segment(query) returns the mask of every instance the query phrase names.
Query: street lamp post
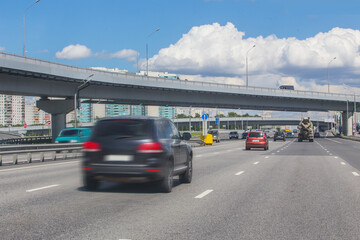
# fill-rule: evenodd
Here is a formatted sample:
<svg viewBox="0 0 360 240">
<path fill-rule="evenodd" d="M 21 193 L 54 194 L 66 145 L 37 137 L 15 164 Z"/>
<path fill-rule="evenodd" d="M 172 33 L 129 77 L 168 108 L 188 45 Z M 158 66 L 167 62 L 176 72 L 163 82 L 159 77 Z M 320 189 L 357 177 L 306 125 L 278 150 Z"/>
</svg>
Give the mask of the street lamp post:
<svg viewBox="0 0 360 240">
<path fill-rule="evenodd" d="M 330 89 L 329 76 L 329 67 L 330 63 L 336 59 L 336 57 L 333 58 L 333 59 L 329 61 L 327 68 L 328 78 L 328 93 L 330 93 Z"/>
<path fill-rule="evenodd" d="M 77 128 L 77 108 L 78 108 L 77 104 L 80 90 L 84 89 L 84 88 L 88 87 L 88 84 L 91 80 L 91 76 L 92 78 L 94 74 L 92 74 L 88 76 L 81 85 L 78 86 L 75 92 L 74 99 L 74 114 L 75 122 L 74 127 Z"/>
<path fill-rule="evenodd" d="M 147 62 L 146 69 L 146 74 L 148 77 L 148 41 L 151 36 L 155 33 L 161 30 L 160 29 L 161 28 L 156 29 L 155 31 L 148 35 L 146 45 L 146 58 Z"/>
<path fill-rule="evenodd" d="M 248 87 L 248 55 L 251 50 L 257 46 L 255 45 L 254 45 L 247 51 L 246 56 L 246 87 Z"/>
<path fill-rule="evenodd" d="M 40 1 L 41 0 L 36 0 L 34 3 L 27 8 L 25 9 L 23 17 L 23 56 L 25 56 L 25 16 L 27 11 L 34 5 Z"/>
</svg>

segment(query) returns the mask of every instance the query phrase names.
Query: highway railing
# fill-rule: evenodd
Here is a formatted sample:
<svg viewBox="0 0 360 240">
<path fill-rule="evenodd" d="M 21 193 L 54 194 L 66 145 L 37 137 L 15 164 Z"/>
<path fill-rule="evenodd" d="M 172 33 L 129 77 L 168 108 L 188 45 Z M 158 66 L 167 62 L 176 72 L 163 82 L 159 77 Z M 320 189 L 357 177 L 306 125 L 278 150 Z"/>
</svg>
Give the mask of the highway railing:
<svg viewBox="0 0 360 240">
<path fill-rule="evenodd" d="M 71 155 L 76 158 L 82 155 L 81 150 L 82 148 L 81 143 L 68 143 L 64 144 L 38 144 L 20 145 L 4 146 L 0 146 L 0 167 L 3 163 L 12 164 L 18 165 L 19 159 L 23 159 L 25 163 L 32 163 L 34 159 L 35 155 L 37 155 L 37 159 L 39 162 L 43 162 L 46 160 L 53 160 L 64 159 L 62 160 L 68 159 Z"/>
<path fill-rule="evenodd" d="M 25 138 L 15 138 L 0 140 L 0 144 L 36 144 L 47 143 L 51 143 L 52 141 L 52 137 L 27 137 Z"/>
</svg>

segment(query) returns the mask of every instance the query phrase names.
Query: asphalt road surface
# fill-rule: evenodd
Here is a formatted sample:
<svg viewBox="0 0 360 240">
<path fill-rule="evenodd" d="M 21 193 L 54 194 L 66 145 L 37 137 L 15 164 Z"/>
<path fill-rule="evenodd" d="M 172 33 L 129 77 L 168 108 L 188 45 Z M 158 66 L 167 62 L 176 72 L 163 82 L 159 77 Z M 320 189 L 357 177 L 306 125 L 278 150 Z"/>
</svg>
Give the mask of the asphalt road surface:
<svg viewBox="0 0 360 240">
<path fill-rule="evenodd" d="M 192 184 L 179 184 L 176 179 L 172 193 L 158 193 L 152 184 L 103 183 L 98 191 L 88 192 L 83 190 L 80 175 L 79 160 L 51 162 L 18 166 L 0 167 L 0 239 L 176 239 L 347 239 L 360 239 L 360 175 L 359 143 L 335 138 L 327 139 L 321 138 L 312 143 L 306 142 L 299 143 L 293 140 L 270 142 L 270 150 L 244 150 L 244 140 L 227 141 L 213 146 L 194 148 L 194 175 Z"/>
</svg>

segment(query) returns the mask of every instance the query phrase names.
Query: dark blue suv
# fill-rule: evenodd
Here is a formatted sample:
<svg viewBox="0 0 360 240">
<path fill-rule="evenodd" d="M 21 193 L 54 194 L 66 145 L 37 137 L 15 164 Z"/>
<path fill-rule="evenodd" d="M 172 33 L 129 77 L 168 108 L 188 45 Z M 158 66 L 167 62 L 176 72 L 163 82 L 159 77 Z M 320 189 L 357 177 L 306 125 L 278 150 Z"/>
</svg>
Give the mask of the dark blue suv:
<svg viewBox="0 0 360 240">
<path fill-rule="evenodd" d="M 82 168 L 84 187 L 89 190 L 95 190 L 99 185 L 100 181 L 123 181 L 140 182 L 157 181 L 160 190 L 164 192 L 171 192 L 172 188 L 174 175 L 179 175 L 180 182 L 185 183 L 190 183 L 192 179 L 192 161 L 193 153 L 190 145 L 187 144 L 171 120 L 164 118 L 142 117 L 127 117 L 104 118 L 98 121 L 95 126 L 93 132 L 88 141 L 83 144 L 84 157 L 82 163 Z"/>
</svg>

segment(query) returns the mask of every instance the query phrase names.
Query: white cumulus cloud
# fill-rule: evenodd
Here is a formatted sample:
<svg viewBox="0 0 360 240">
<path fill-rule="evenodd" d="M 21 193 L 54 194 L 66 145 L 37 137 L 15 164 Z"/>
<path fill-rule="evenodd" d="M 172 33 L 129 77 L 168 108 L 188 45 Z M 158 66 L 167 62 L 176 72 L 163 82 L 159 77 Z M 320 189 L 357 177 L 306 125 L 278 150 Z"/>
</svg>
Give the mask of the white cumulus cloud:
<svg viewBox="0 0 360 240">
<path fill-rule="evenodd" d="M 108 54 L 108 57 L 113 58 L 123 58 L 130 62 L 136 62 L 137 58 L 139 54 L 137 51 L 130 49 L 124 49 L 119 51 L 118 51 L 114 53 Z"/>
<path fill-rule="evenodd" d="M 60 51 L 56 52 L 56 58 L 63 59 L 77 59 L 86 58 L 91 56 L 91 50 L 87 47 L 83 45 L 77 44 L 75 45 L 70 45 L 63 48 L 62 51 Z"/>
<path fill-rule="evenodd" d="M 245 33 L 240 31 L 230 22 L 223 26 L 217 23 L 209 25 L 195 26 L 174 44 L 160 50 L 158 54 L 149 59 L 149 66 L 151 70 L 174 72 L 193 75 L 240 78 L 245 79 L 246 69 L 246 56 L 248 52 L 248 61 L 249 75 L 255 83 L 258 76 L 271 75 L 279 80 L 268 80 L 275 84 L 283 77 L 291 77 L 299 81 L 314 81 L 320 84 L 327 82 L 327 68 L 330 60 L 337 57 L 330 65 L 330 80 L 334 85 L 340 81 L 349 83 L 354 82 L 360 75 L 360 58 L 359 53 L 360 47 L 360 30 L 335 28 L 327 32 L 321 32 L 309 38 L 301 40 L 293 37 L 285 38 L 279 38 L 274 35 L 245 38 Z M 267 85 L 266 80 L 262 79 L 261 85 Z M 249 52 L 253 45 L 257 46 Z"/>
<path fill-rule="evenodd" d="M 92 50 L 86 46 L 78 44 L 74 45 L 70 45 L 63 48 L 62 51 L 58 51 L 56 54 L 56 58 L 63 59 L 78 59 L 91 57 L 104 58 L 121 58 L 125 59 L 130 62 L 136 62 L 139 55 L 140 54 L 136 51 L 131 49 L 123 49 L 119 51 L 112 53 L 106 53 L 106 51 L 92 53 Z"/>
</svg>

